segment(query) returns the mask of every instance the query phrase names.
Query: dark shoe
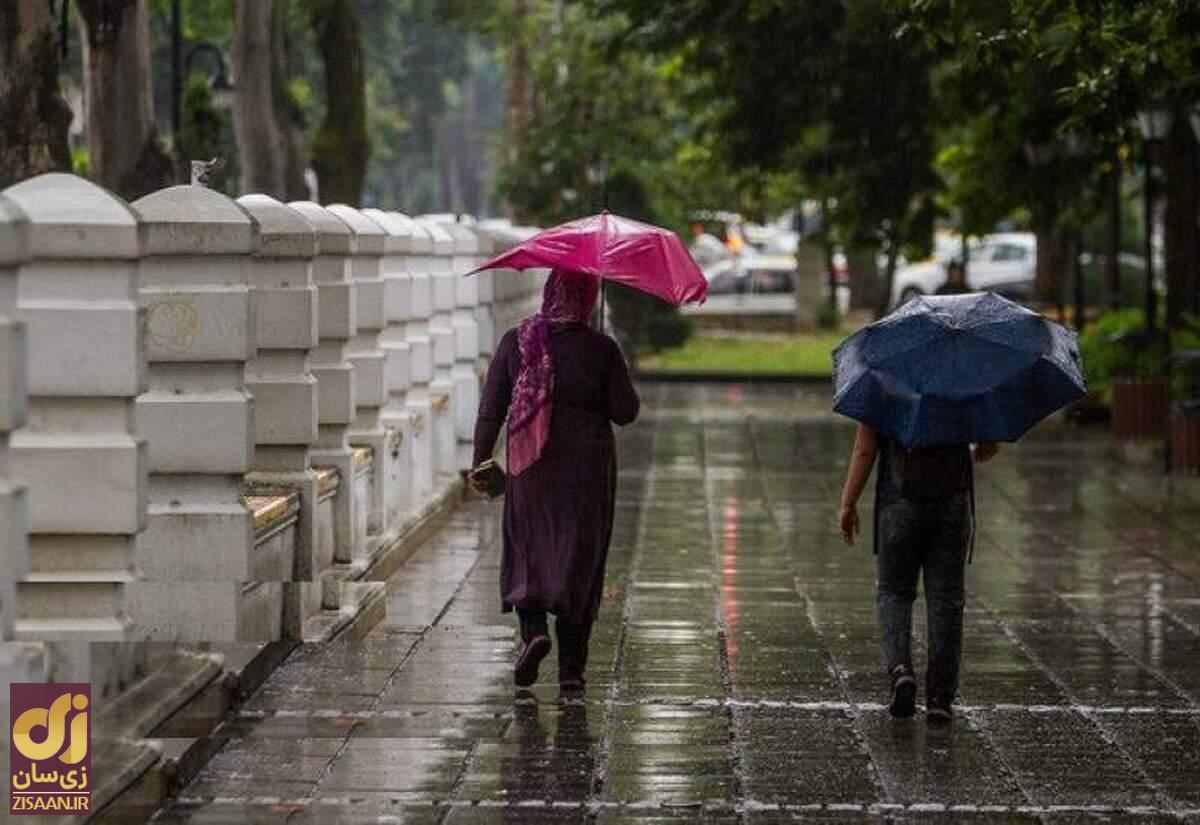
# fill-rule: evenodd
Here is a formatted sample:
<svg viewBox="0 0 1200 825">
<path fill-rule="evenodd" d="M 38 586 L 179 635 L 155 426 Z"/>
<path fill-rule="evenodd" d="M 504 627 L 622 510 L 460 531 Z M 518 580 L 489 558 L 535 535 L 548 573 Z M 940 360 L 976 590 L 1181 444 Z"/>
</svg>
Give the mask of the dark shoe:
<svg viewBox="0 0 1200 825">
<path fill-rule="evenodd" d="M 537 681 L 539 666 L 541 662 L 551 650 L 552 644 L 549 635 L 537 635 L 521 646 L 514 668 L 514 683 L 520 687 L 529 687 Z"/>
<path fill-rule="evenodd" d="M 564 698 L 581 698 L 585 695 L 586 684 L 583 679 L 560 679 L 560 695 Z"/>
<path fill-rule="evenodd" d="M 933 724 L 945 724 L 951 722 L 953 717 L 952 701 L 939 697 L 935 698 L 931 698 L 927 700 L 926 713 L 927 722 Z"/>
<path fill-rule="evenodd" d="M 904 665 L 899 665 L 891 671 L 891 695 L 889 707 L 890 714 L 896 718 L 909 718 L 914 715 L 917 684 L 910 668 Z"/>
</svg>

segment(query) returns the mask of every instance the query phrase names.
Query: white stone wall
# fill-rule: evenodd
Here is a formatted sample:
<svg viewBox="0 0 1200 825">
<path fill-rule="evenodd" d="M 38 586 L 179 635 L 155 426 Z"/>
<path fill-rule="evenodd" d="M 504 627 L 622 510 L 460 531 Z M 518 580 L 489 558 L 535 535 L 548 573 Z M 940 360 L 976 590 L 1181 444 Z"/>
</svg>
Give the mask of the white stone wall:
<svg viewBox="0 0 1200 825">
<path fill-rule="evenodd" d="M 448 502 L 469 462 L 480 379 L 500 334 L 538 307 L 542 274 L 505 272 L 463 277 L 469 269 L 527 234 L 511 227 L 307 202 L 284 204 L 260 194 L 233 200 L 204 187 L 172 186 L 129 204 L 80 177 L 53 173 L 25 181 L 0 193 L 0 679 L 91 680 L 98 697 L 111 698 L 193 645 L 232 645 L 325 633 L 354 612 L 362 578 L 438 502 Z"/>
<path fill-rule="evenodd" d="M 0 642 L 13 639 L 16 616 L 16 582 L 28 571 L 28 551 L 24 487 L 11 474 L 9 450 L 10 432 L 24 424 L 26 399 L 26 351 L 24 326 L 17 317 L 17 279 L 19 266 L 27 260 L 29 248 L 29 222 L 16 203 L 0 196 Z"/>
</svg>

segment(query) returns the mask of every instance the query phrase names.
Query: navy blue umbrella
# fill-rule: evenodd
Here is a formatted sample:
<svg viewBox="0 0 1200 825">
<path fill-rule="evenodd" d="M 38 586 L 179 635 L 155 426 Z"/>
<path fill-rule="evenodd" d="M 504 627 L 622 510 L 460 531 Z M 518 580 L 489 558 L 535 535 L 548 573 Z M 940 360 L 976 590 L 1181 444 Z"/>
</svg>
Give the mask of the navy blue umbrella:
<svg viewBox="0 0 1200 825">
<path fill-rule="evenodd" d="M 908 447 L 948 444 L 1015 441 L 1036 423 L 1086 393 L 1076 335 L 1072 331 L 992 292 L 915 298 L 887 317 L 867 326 L 849 338 L 834 352 L 835 411 L 865 424 Z"/>
</svg>

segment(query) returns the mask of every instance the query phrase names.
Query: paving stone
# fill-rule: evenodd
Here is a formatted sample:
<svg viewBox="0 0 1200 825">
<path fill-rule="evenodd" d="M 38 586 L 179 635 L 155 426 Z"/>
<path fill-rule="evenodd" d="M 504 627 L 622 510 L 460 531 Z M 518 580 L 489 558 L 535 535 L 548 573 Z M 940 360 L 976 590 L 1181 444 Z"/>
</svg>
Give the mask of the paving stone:
<svg viewBox="0 0 1200 825">
<path fill-rule="evenodd" d="M 363 641 L 301 646 L 218 731 L 224 746 L 159 817 L 160 822 L 475 823 L 745 823 L 820 822 L 971 823 L 1196 821 L 1200 810 L 1193 755 L 1200 751 L 1200 559 L 1194 538 L 1200 526 L 1200 485 L 1167 485 L 1157 474 L 1118 464 L 1103 439 L 1036 431 L 979 471 L 977 551 L 969 573 L 960 713 L 948 728 L 888 716 L 874 601 L 875 564 L 869 541 L 849 550 L 837 536 L 834 513 L 853 430 L 827 413 L 828 397 L 819 387 L 645 386 L 643 417 L 619 436 L 621 471 L 608 573 L 583 696 L 560 698 L 552 654 L 533 689 L 514 690 L 510 669 L 518 642 L 514 619 L 498 609 L 499 502 L 466 503 L 388 582 L 387 618 Z M 925 618 L 920 602 L 913 611 L 917 672 L 924 670 Z"/>
</svg>

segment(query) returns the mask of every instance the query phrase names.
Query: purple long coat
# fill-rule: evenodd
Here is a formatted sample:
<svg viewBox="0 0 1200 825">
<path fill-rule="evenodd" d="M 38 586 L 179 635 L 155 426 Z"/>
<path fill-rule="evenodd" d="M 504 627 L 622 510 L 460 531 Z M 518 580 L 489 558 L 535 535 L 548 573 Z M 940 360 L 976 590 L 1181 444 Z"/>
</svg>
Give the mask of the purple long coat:
<svg viewBox="0 0 1200 825">
<path fill-rule="evenodd" d="M 623 425 L 636 419 L 640 404 L 621 353 L 614 340 L 582 324 L 556 324 L 551 327 L 550 346 L 555 374 L 550 435 L 540 458 L 518 477 L 509 477 L 505 493 L 503 524 L 504 544 L 500 580 L 503 608 L 507 613 L 515 607 L 546 611 L 580 623 L 595 619 L 602 593 L 606 559 L 612 531 L 617 467 L 612 423 Z M 502 337 L 488 373 L 475 430 L 475 465 L 491 457 L 506 417 L 521 363 L 515 328 Z"/>
</svg>

